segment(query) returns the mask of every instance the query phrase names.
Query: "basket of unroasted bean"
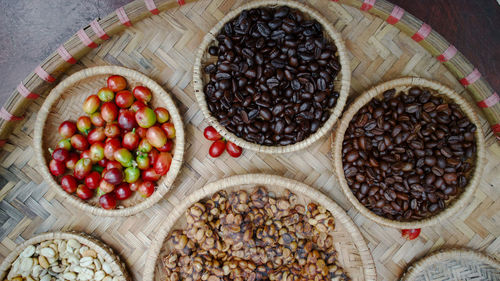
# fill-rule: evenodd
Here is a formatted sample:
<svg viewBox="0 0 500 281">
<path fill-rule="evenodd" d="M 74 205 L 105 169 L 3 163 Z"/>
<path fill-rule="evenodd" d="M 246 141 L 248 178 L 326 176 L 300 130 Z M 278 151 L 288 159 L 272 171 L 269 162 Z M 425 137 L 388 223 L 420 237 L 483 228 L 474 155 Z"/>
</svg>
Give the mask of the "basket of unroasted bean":
<svg viewBox="0 0 500 281">
<path fill-rule="evenodd" d="M 338 280 L 376 280 L 375 266 L 370 252 L 358 228 L 341 207 L 317 190 L 302 183 L 277 176 L 261 174 L 247 174 L 227 178 L 208 184 L 185 199 L 170 213 L 153 241 L 149 251 L 143 277 L 143 281 L 160 280 Z"/>
<path fill-rule="evenodd" d="M 273 0 L 251 2 L 231 11 L 206 34 L 196 56 L 193 78 L 195 93 L 202 111 L 209 122 L 223 137 L 244 148 L 267 153 L 284 153 L 303 149 L 323 136 L 331 129 L 342 112 L 349 91 L 351 72 L 346 49 L 339 33 L 316 11 L 303 4 L 292 1 Z"/>
<path fill-rule="evenodd" d="M 435 224 L 457 212 L 469 202 L 480 180 L 484 164 L 484 138 L 478 118 L 469 103 L 456 92 L 438 83 L 424 79 L 411 77 L 392 80 L 376 86 L 361 95 L 344 114 L 335 133 L 333 147 L 334 168 L 343 191 L 357 210 L 377 223 L 397 228 L 411 229 Z"/>
<path fill-rule="evenodd" d="M 11 252 L 0 266 L 0 280 L 11 281 L 30 281 L 37 280 L 44 281 L 67 280 L 119 281 L 129 281 L 131 279 L 125 267 L 118 256 L 114 254 L 112 249 L 107 246 L 102 242 L 88 235 L 81 233 L 59 232 L 52 232 L 39 235 L 32 238 L 19 245 L 15 250 Z"/>
</svg>

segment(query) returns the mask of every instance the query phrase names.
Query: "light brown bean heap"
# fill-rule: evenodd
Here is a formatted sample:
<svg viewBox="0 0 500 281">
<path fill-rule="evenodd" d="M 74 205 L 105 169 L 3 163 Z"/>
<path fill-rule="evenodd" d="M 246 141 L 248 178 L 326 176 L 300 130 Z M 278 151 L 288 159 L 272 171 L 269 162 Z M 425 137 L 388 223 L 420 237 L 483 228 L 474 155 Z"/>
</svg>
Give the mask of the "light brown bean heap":
<svg viewBox="0 0 500 281">
<path fill-rule="evenodd" d="M 335 227 L 333 216 L 324 208 L 313 203 L 306 206 L 297 204 L 297 196 L 287 191 L 284 197 L 276 198 L 273 193 L 259 186 L 250 194 L 243 190 L 228 194 L 224 191 L 214 194 L 211 199 L 193 204 L 186 212 L 187 226 L 184 230 L 175 230 L 168 239 L 174 250 L 162 259 L 167 273 L 167 280 L 248 280 L 350 280 L 337 263 L 337 254 L 334 247 L 332 233 Z"/>
</svg>

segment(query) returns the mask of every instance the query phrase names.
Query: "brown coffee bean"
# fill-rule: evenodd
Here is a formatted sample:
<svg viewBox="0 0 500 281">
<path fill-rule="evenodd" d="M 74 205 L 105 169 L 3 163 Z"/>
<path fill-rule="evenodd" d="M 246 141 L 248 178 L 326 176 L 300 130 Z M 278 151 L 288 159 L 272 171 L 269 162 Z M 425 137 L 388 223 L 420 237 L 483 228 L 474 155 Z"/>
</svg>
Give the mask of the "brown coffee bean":
<svg viewBox="0 0 500 281">
<path fill-rule="evenodd" d="M 427 89 L 413 87 L 406 93 L 397 93 L 393 90 L 384 92 L 382 100 L 373 99 L 354 116 L 346 132 L 343 144 L 347 149 L 343 151 L 343 164 L 359 168 L 357 174 L 346 175 L 350 188 L 354 188 L 358 181 L 368 185 L 368 197 L 374 199 L 365 199 L 366 206 L 377 214 L 393 220 L 418 220 L 429 216 L 446 207 L 446 201 L 460 193 L 467 185 L 467 171 L 472 170 L 468 160 L 476 154 L 474 133 L 476 129 L 457 105 L 446 102 Z M 385 201 L 384 205 L 378 201 Z"/>
</svg>

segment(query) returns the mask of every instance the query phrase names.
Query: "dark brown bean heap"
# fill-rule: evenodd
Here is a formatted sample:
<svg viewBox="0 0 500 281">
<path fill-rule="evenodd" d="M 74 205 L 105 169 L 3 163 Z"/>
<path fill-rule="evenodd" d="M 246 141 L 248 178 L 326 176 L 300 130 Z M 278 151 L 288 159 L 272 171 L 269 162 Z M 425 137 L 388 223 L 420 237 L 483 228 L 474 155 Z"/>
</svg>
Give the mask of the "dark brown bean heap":
<svg viewBox="0 0 500 281">
<path fill-rule="evenodd" d="M 382 100 L 373 99 L 354 116 L 345 134 L 342 151 L 344 172 L 349 186 L 360 202 L 376 214 L 393 220 L 404 221 L 417 220 L 428 217 L 445 208 L 450 199 L 461 193 L 468 182 L 468 178 L 476 152 L 475 135 L 476 127 L 455 103 L 447 102 L 426 89 L 412 88 L 408 92 L 395 95 L 395 89 L 386 91 Z"/>
<path fill-rule="evenodd" d="M 225 25 L 217 37 L 218 47 L 213 46 L 208 49 L 209 55 L 218 56 L 217 63 L 206 65 L 204 71 L 210 75 L 210 80 L 205 86 L 204 90 L 209 110 L 226 129 L 247 141 L 264 145 L 289 145 L 303 140 L 317 131 L 330 115 L 330 110 L 336 104 L 339 93 L 334 91 L 334 80 L 341 68 L 336 52 L 337 48 L 323 36 L 322 26 L 316 20 L 306 20 L 301 12 L 284 6 L 276 9 L 265 9 L 261 8 L 243 11 L 240 15 Z"/>
</svg>

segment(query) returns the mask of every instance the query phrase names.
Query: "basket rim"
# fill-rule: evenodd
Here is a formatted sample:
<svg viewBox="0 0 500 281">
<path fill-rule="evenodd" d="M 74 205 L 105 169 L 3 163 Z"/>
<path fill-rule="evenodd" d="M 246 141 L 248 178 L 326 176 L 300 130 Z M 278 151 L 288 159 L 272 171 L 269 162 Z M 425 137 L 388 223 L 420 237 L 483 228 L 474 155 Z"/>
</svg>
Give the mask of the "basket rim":
<svg viewBox="0 0 500 281">
<path fill-rule="evenodd" d="M 58 231 L 56 232 L 48 232 L 37 235 L 25 241 L 17 246 L 5 259 L 0 265 L 0 279 L 3 280 L 7 274 L 12 264 L 27 246 L 41 243 L 41 242 L 58 239 L 63 239 L 65 240 L 74 239 L 94 250 L 106 260 L 110 261 L 113 272 L 118 272 L 122 274 L 121 278 L 118 280 L 124 281 L 132 280 L 127 270 L 125 265 L 121 260 L 119 256 L 115 254 L 112 248 L 97 238 L 82 232 L 74 232 Z"/>
<path fill-rule="evenodd" d="M 384 82 L 373 87 L 361 94 L 350 106 L 341 119 L 336 131 L 332 133 L 333 137 L 332 146 L 333 165 L 335 174 L 344 194 L 355 208 L 362 214 L 378 224 L 395 228 L 404 229 L 411 229 L 434 225 L 458 212 L 462 208 L 471 200 L 478 185 L 481 179 L 485 162 L 485 141 L 484 136 L 480 122 L 474 109 L 466 100 L 453 90 L 440 83 L 422 78 L 416 77 L 405 77 Z M 370 210 L 358 201 L 349 187 L 346 181 L 343 169 L 342 158 L 342 144 L 345 134 L 350 122 L 356 113 L 373 98 L 380 95 L 386 90 L 399 87 L 409 87 L 411 86 L 418 86 L 432 89 L 449 98 L 458 105 L 467 116 L 471 122 L 475 124 L 477 128 L 475 134 L 477 150 L 476 153 L 476 161 L 473 175 L 469 183 L 461 194 L 454 200 L 453 204 L 435 215 L 418 221 L 402 222 L 388 219 L 377 215 Z"/>
<path fill-rule="evenodd" d="M 35 129 L 33 141 L 35 148 L 35 156 L 39 170 L 43 178 L 56 192 L 60 196 L 74 206 L 82 210 L 98 216 L 129 216 L 140 212 L 150 207 L 158 202 L 171 189 L 178 174 L 183 161 L 184 147 L 184 131 L 182 119 L 176 106 L 172 98 L 159 84 L 140 72 L 128 68 L 117 66 L 96 66 L 81 70 L 73 74 L 58 84 L 50 93 L 44 102 L 38 113 L 35 125 Z M 132 206 L 123 208 L 108 210 L 95 206 L 91 205 L 71 194 L 66 193 L 54 179 L 49 171 L 44 157 L 42 140 L 45 124 L 52 107 L 67 88 L 71 87 L 82 80 L 95 76 L 106 75 L 112 75 L 115 74 L 126 77 L 130 77 L 151 89 L 155 96 L 163 102 L 164 102 L 176 129 L 175 146 L 173 153 L 173 157 L 169 172 L 164 177 L 166 177 L 151 196 Z M 169 186 L 164 182 L 169 182 Z"/>
<path fill-rule="evenodd" d="M 258 152 L 273 154 L 278 154 L 291 152 L 303 149 L 325 136 L 333 127 L 341 115 L 349 93 L 350 88 L 351 76 L 350 61 L 348 56 L 347 49 L 341 35 L 326 18 L 319 13 L 314 9 L 304 4 L 295 1 L 277 0 L 261 0 L 242 5 L 229 13 L 222 19 L 205 35 L 201 44 L 196 52 L 193 70 L 193 80 L 194 92 L 199 105 L 204 116 L 210 125 L 214 127 L 224 138 L 244 148 Z M 250 142 L 238 137 L 230 132 L 213 117 L 209 110 L 205 99 L 202 67 L 201 60 L 209 45 L 213 41 L 223 25 L 238 15 L 244 10 L 260 7 L 271 6 L 275 5 L 286 6 L 299 10 L 310 16 L 319 22 L 337 47 L 341 68 L 339 78 L 340 90 L 336 105 L 330 110 L 331 114 L 328 120 L 313 134 L 301 141 L 290 145 L 282 146 L 266 146 Z"/>
<path fill-rule="evenodd" d="M 143 274 L 143 280 L 148 281 L 154 280 L 155 269 L 161 253 L 160 252 L 166 238 L 180 217 L 184 215 L 184 212 L 188 207 L 202 199 L 224 189 L 236 186 L 250 184 L 261 185 L 265 186 L 268 190 L 272 190 L 271 187 L 276 186 L 287 189 L 299 196 L 305 196 L 316 202 L 331 212 L 334 217 L 336 222 L 340 222 L 346 229 L 349 233 L 362 261 L 365 280 L 376 280 L 377 275 L 374 260 L 365 240 L 358 227 L 344 209 L 334 201 L 320 191 L 304 183 L 298 181 L 275 175 L 267 174 L 245 174 L 226 177 L 210 183 L 192 193 L 178 206 L 172 210 L 157 233 L 148 251 L 146 260 L 148 261 L 145 266 Z"/>
<path fill-rule="evenodd" d="M 406 271 L 401 278 L 402 280 L 407 281 L 413 280 L 415 277 L 429 266 L 448 259 L 457 259 L 466 258 L 479 261 L 478 262 L 489 264 L 494 267 L 498 268 L 500 271 L 500 262 L 484 253 L 475 250 L 464 248 L 453 248 L 451 249 L 439 250 L 427 255 L 422 258 L 418 260 L 408 267 Z"/>
</svg>

